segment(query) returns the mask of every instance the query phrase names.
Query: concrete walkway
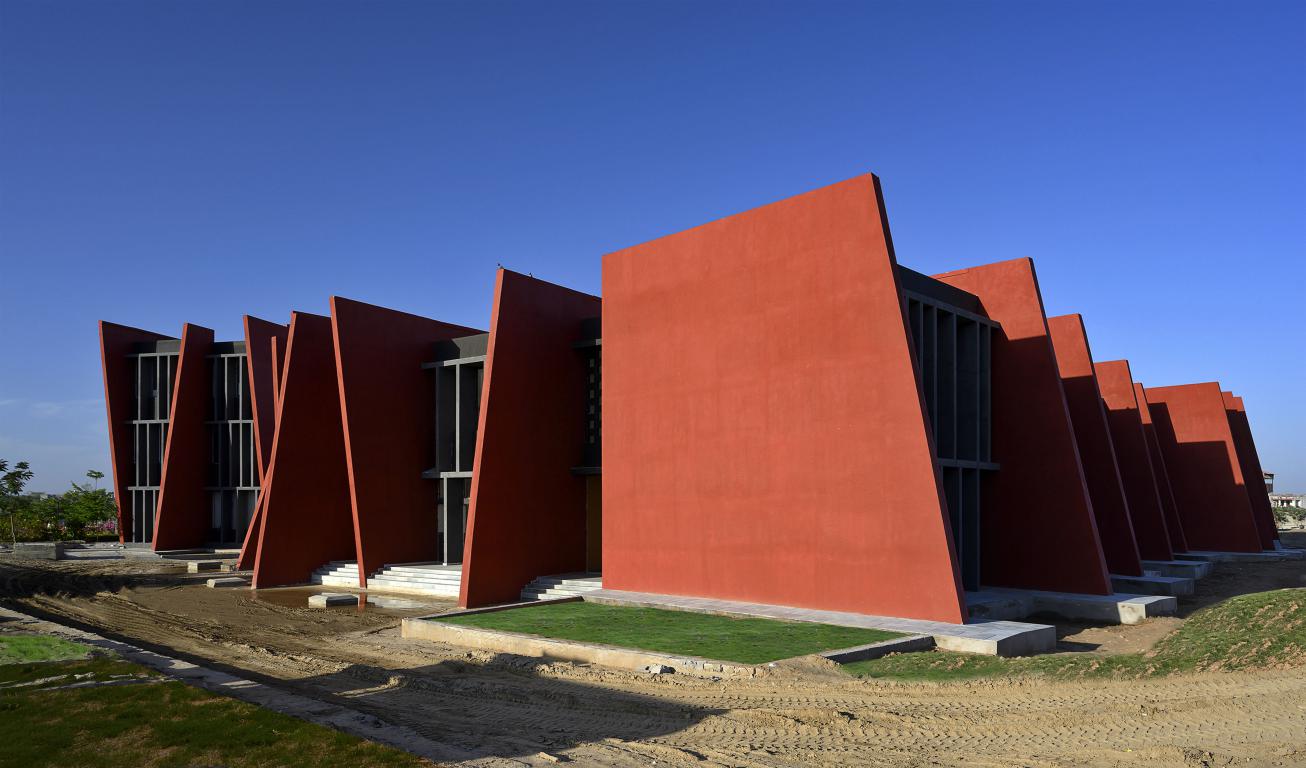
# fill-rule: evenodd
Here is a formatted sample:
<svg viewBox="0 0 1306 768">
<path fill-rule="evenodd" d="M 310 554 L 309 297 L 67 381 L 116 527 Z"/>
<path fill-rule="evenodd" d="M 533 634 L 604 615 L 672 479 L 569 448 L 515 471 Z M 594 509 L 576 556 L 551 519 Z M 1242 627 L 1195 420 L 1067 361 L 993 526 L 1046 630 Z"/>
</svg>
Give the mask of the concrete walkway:
<svg viewBox="0 0 1306 768">
<path fill-rule="evenodd" d="M 966 624 L 959 624 L 790 607 L 734 601 L 602 589 L 583 594 L 582 600 L 602 604 L 660 608 L 721 615 L 809 622 L 897 632 L 912 635 L 931 635 L 940 649 L 1003 656 L 1025 655 L 1051 650 L 1056 644 L 1055 627 L 1046 625 L 997 620 L 982 620 Z"/>
</svg>

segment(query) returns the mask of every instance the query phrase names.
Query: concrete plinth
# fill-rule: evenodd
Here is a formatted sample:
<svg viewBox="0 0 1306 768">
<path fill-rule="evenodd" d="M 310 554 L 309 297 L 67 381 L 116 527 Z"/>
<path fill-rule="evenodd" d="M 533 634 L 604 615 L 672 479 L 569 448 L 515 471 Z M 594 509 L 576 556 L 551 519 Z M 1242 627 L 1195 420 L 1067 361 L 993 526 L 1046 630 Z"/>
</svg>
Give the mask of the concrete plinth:
<svg viewBox="0 0 1306 768">
<path fill-rule="evenodd" d="M 1265 550 L 1260 552 L 1193 551 L 1182 553 L 1176 553 L 1175 558 L 1181 560 L 1194 560 L 1210 562 L 1280 562 L 1286 560 L 1302 559 L 1304 554 L 1303 550 Z"/>
<path fill-rule="evenodd" d="M 208 561 L 189 561 L 187 564 L 187 571 L 190 573 L 211 572 L 221 570 L 223 565 L 222 561 L 210 560 Z"/>
<path fill-rule="evenodd" d="M 220 577 L 208 579 L 206 583 L 209 588 L 224 588 L 247 587 L 250 583 L 247 579 L 239 577 Z"/>
<path fill-rule="evenodd" d="M 977 595 L 980 599 L 1000 602 L 1004 599 L 1023 598 L 1033 613 L 1046 612 L 1066 619 L 1095 621 L 1125 624 L 1137 624 L 1150 617 L 1172 615 L 1177 611 L 1177 599 L 1172 596 L 1126 594 L 1096 595 L 1012 589 L 989 588 L 976 593 L 968 593 L 968 603 L 973 595 Z"/>
<path fill-rule="evenodd" d="M 1112 588 L 1120 593 L 1132 594 L 1180 596 L 1191 595 L 1194 590 L 1194 579 L 1187 577 L 1166 576 L 1157 574 L 1146 574 L 1142 576 L 1127 576 L 1111 575 Z"/>
<path fill-rule="evenodd" d="M 359 601 L 358 594 L 340 593 L 322 593 L 308 597 L 308 603 L 309 607 L 322 607 L 347 606 L 357 605 Z"/>
<path fill-rule="evenodd" d="M 1213 567 L 1211 561 L 1193 560 L 1172 560 L 1168 561 L 1150 560 L 1143 560 L 1142 564 L 1145 571 L 1155 573 L 1159 575 L 1201 579 L 1208 575 Z"/>
<path fill-rule="evenodd" d="M 14 545 L 14 554 L 19 557 L 35 559 L 56 560 L 65 559 L 66 542 L 22 542 Z"/>
</svg>

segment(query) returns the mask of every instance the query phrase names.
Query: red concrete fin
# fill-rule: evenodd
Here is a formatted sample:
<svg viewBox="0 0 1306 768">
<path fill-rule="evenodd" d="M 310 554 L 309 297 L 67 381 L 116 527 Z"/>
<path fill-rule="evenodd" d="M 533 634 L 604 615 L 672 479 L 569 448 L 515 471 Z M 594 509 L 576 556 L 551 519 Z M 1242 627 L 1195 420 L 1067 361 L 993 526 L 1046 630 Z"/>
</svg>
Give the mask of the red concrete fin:
<svg viewBox="0 0 1306 768">
<path fill-rule="evenodd" d="M 946 508 L 922 398 L 878 180 L 868 174 L 608 255 L 603 260 L 603 563 L 605 587 L 957 622 L 966 615 Z"/>
<path fill-rule="evenodd" d="M 246 315 L 244 319 L 244 331 L 246 346 L 248 381 L 252 411 L 254 415 L 253 431 L 260 479 L 264 478 L 270 457 L 275 423 L 276 398 L 274 368 L 278 365 L 274 358 L 277 346 L 284 348 L 289 327 Z"/>
<path fill-rule="evenodd" d="M 132 535 L 132 519 L 125 512 L 124 504 L 130 493 L 128 489 L 133 483 L 133 436 L 130 422 L 134 417 L 134 367 L 130 356 L 136 344 L 175 339 L 165 335 L 100 320 L 98 326 L 110 449 L 111 470 L 120 544 L 126 542 Z"/>
<path fill-rule="evenodd" d="M 1273 550 L 1278 537 L 1278 531 L 1267 489 L 1263 481 L 1263 471 L 1256 452 L 1249 424 L 1241 398 L 1234 396 L 1232 392 L 1222 392 L 1223 399 L 1241 470 L 1263 548 Z"/>
<path fill-rule="evenodd" d="M 436 343 L 481 331 L 339 297 L 331 297 L 331 321 L 352 512 L 357 534 L 357 552 L 361 577 L 385 564 L 435 560 L 437 541 L 436 482 L 423 478 L 435 443 L 431 379 L 420 366 L 431 359 Z"/>
<path fill-rule="evenodd" d="M 261 492 L 259 538 L 255 556 L 253 584 L 256 588 L 307 582 L 314 569 L 332 560 L 349 560 L 355 556 L 355 536 L 350 504 L 343 435 L 330 318 L 296 311 L 292 316 L 287 338 L 279 411 L 276 419 L 270 462 Z"/>
<path fill-rule="evenodd" d="M 1111 574 L 1141 576 L 1142 567 L 1130 512 L 1096 375 L 1082 316 L 1072 314 L 1047 318 L 1047 322 L 1085 478 L 1104 555 Z"/>
<path fill-rule="evenodd" d="M 1147 560 L 1172 560 L 1174 554 L 1139 410 L 1128 360 L 1117 360 L 1093 364 L 1110 431 L 1118 469 L 1128 504 L 1135 537 L 1141 558 Z"/>
<path fill-rule="evenodd" d="M 503 269 L 497 274 L 478 425 L 460 605 L 474 607 L 516 600 L 525 585 L 538 576 L 586 570 L 586 478 L 571 472 L 581 461 L 587 415 L 585 407 L 586 362 L 575 346 L 582 338 L 582 322 L 601 315 L 601 299 Z"/>
<path fill-rule="evenodd" d="M 1183 529 L 1182 521 L 1174 495 L 1165 461 L 1147 403 L 1144 385 L 1134 381 L 1135 397 L 1148 446 L 1156 487 L 1160 498 L 1173 551 L 1177 553 L 1190 551 Z"/>
<path fill-rule="evenodd" d="M 206 360 L 214 341 L 213 330 L 187 323 L 183 328 L 162 469 L 153 545 L 155 551 L 201 547 L 209 539 L 211 512 L 205 490 L 210 451 L 209 438 L 205 425 L 210 384 Z"/>
<path fill-rule="evenodd" d="M 1145 388 L 1146 398 L 1182 520 L 1186 540 L 1193 549 L 1256 552 L 1263 550 L 1218 382 L 1174 386 Z"/>
<path fill-rule="evenodd" d="M 940 280 L 978 296 L 990 318 L 1002 324 L 992 341 L 992 452 L 1001 469 L 994 473 L 986 489 L 982 523 L 982 564 L 984 580 L 988 585 L 1109 595 L 1112 590 L 1067 403 L 1032 261 L 1025 257 L 935 276 Z"/>
</svg>

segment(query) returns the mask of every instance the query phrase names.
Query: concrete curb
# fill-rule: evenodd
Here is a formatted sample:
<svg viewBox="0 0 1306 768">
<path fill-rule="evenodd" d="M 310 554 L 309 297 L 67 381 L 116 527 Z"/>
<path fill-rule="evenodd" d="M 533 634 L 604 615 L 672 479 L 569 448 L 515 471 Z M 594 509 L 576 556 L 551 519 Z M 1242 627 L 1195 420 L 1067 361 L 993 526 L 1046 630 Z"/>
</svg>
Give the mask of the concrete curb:
<svg viewBox="0 0 1306 768">
<path fill-rule="evenodd" d="M 891 653 L 903 653 L 932 650 L 936 645 L 934 637 L 930 635 L 914 635 L 905 637 L 892 639 L 870 644 L 820 653 L 819 656 L 841 664 L 880 658 Z"/>
<path fill-rule="evenodd" d="M 676 673 L 702 677 L 721 677 L 750 678 L 756 676 L 761 665 L 748 665 L 689 656 L 680 656 L 602 644 L 560 640 L 518 633 L 461 626 L 441 621 L 447 614 L 431 618 L 406 618 L 402 620 L 401 637 L 429 640 L 494 652 L 525 656 L 595 664 L 634 671 L 643 671 L 648 667 L 671 667 Z"/>
</svg>

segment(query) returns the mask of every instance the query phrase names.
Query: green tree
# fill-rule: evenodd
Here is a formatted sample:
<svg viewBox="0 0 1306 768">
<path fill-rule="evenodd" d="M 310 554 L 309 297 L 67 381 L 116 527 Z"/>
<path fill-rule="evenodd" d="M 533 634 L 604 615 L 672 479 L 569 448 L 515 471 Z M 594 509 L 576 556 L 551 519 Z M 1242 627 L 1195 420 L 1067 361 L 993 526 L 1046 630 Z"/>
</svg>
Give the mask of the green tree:
<svg viewBox="0 0 1306 768">
<path fill-rule="evenodd" d="M 105 490 L 72 483 L 72 489 L 62 495 L 62 528 L 65 535 L 72 538 L 85 538 L 87 530 L 92 526 L 104 523 L 116 517 L 116 509 L 112 496 Z"/>
<path fill-rule="evenodd" d="M 98 489 L 98 481 L 104 477 L 104 473 L 97 470 L 87 470 L 86 476 L 92 480 L 96 489 Z"/>
<path fill-rule="evenodd" d="M 11 471 L 7 460 L 0 459 L 0 502 L 9 518 L 12 542 L 17 543 L 17 537 L 14 517 L 26 484 L 34 475 L 26 461 L 17 462 Z"/>
</svg>

